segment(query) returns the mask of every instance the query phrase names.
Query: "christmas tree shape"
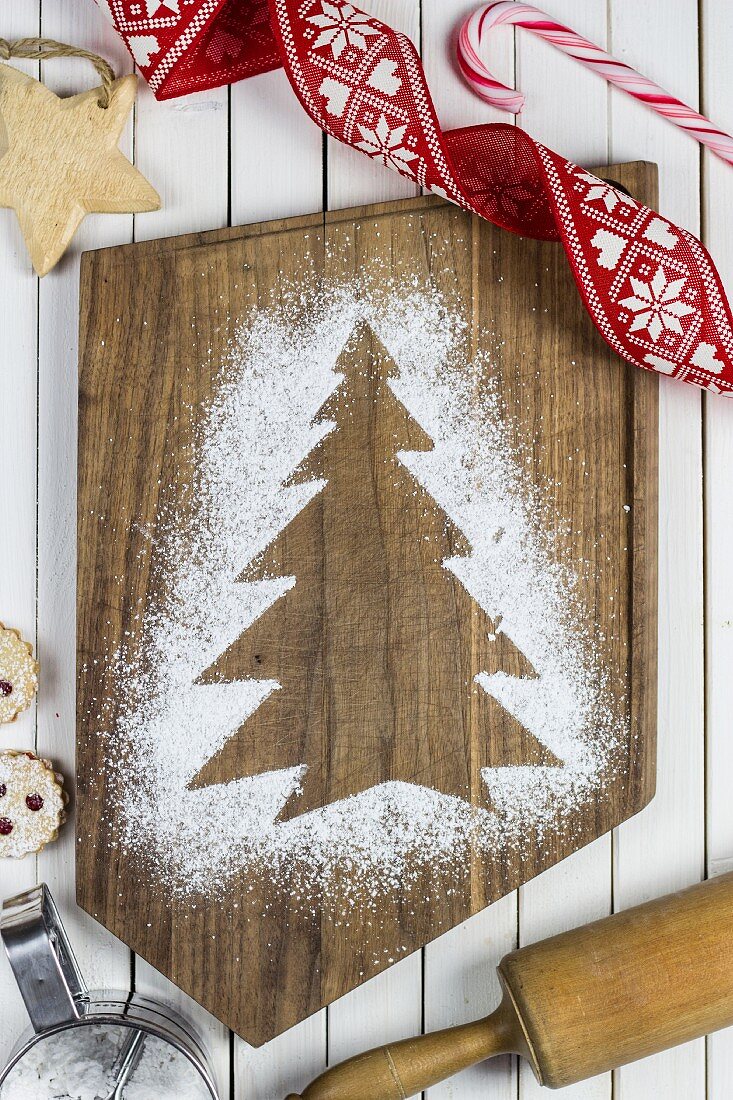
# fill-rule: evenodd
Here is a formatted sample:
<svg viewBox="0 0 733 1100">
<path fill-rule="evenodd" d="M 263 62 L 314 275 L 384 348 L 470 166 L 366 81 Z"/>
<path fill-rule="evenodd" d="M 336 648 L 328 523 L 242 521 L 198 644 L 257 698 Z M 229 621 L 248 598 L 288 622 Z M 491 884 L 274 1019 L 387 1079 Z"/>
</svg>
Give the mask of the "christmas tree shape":
<svg viewBox="0 0 733 1100">
<path fill-rule="evenodd" d="M 294 817 L 392 780 L 420 784 L 471 801 L 487 801 L 480 770 L 499 761 L 490 752 L 491 708 L 498 706 L 475 681 L 476 674 L 503 671 L 496 658 L 500 650 L 505 672 L 531 679 L 535 672 L 505 637 L 497 644 L 497 628 L 446 564 L 471 552 L 466 539 L 400 460 L 406 452 L 433 450 L 433 442 L 396 397 L 388 382 L 394 367 L 371 330 L 361 323 L 338 363 L 343 379 L 312 421 L 326 429 L 325 437 L 292 474 L 285 486 L 323 485 L 239 580 L 271 584 L 271 578 L 293 578 L 293 582 L 198 682 L 248 679 L 278 683 L 241 728 L 195 777 L 193 788 L 304 765 L 300 789 L 289 798 L 280 818 Z M 555 765 L 561 763 L 518 727 L 527 762 Z M 505 729 L 516 720 L 504 713 Z"/>
</svg>

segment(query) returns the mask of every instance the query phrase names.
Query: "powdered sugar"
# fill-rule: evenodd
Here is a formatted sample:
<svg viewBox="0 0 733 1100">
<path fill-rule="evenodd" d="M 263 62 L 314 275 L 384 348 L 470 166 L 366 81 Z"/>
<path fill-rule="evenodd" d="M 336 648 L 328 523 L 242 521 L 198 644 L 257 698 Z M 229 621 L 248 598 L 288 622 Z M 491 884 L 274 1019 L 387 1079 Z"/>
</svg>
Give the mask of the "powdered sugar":
<svg viewBox="0 0 733 1100">
<path fill-rule="evenodd" d="M 123 845 L 177 896 L 219 892 L 236 876 L 264 874 L 290 892 L 325 895 L 338 877 L 340 906 L 344 904 L 344 878 L 349 880 L 348 904 L 360 904 L 360 885 L 368 894 L 400 891 L 408 879 L 468 864 L 472 854 L 523 846 L 526 835 L 572 828 L 579 812 L 613 776 L 628 727 L 605 675 L 596 640 L 580 625 L 587 620 L 570 566 L 561 564 L 544 527 L 558 526 L 522 469 L 521 456 L 514 452 L 497 388 L 486 385 L 487 365 L 482 355 L 474 364 L 465 363 L 465 318 L 432 287 L 406 282 L 384 294 L 361 279 L 308 292 L 296 287 L 280 306 L 248 318 L 237 331 L 213 401 L 200 415 L 194 444 L 195 474 L 184 507 L 163 504 L 150 544 L 166 596 L 145 612 L 141 631 L 115 659 L 115 676 L 127 689 L 113 734 L 125 795 Z M 273 680 L 199 684 L 195 680 L 278 599 L 285 599 L 297 576 L 241 583 L 240 573 L 323 488 L 323 480 L 283 487 L 293 470 L 334 427 L 313 418 L 340 381 L 336 362 L 359 323 L 370 325 L 400 371 L 392 391 L 435 443 L 433 451 L 400 453 L 400 460 L 470 541 L 473 553 L 444 563 L 531 663 L 535 678 L 479 673 L 475 690 L 487 691 L 563 763 L 562 767 L 498 767 L 482 770 L 488 798 L 479 806 L 413 783 L 389 782 L 289 821 L 277 818 L 297 788 L 307 762 L 295 760 L 292 767 L 203 789 L 188 789 L 192 779 L 278 685 Z"/>
<path fill-rule="evenodd" d="M 110 1094 L 116 1082 L 115 1066 L 130 1028 L 105 1024 L 93 1024 L 66 1030 L 49 1036 L 33 1046 L 12 1071 L 0 1091 L 0 1100 L 105 1100 Z M 124 1089 L 124 1100 L 210 1100 L 210 1092 L 197 1071 L 184 1055 L 157 1037 L 149 1036 L 145 1040 L 141 1056 Z"/>
<path fill-rule="evenodd" d="M 59 829 L 66 819 L 65 807 L 68 800 L 63 788 L 63 777 L 54 771 L 51 761 L 40 759 L 28 751 L 9 750 L 0 753 L 0 858 L 22 858 L 39 851 L 58 836 Z"/>
<path fill-rule="evenodd" d="M 32 655 L 31 646 L 23 640 L 16 630 L 4 627 L 0 622 L 0 723 L 12 722 L 19 713 L 28 707 L 32 701 L 38 686 L 38 666 Z"/>
</svg>

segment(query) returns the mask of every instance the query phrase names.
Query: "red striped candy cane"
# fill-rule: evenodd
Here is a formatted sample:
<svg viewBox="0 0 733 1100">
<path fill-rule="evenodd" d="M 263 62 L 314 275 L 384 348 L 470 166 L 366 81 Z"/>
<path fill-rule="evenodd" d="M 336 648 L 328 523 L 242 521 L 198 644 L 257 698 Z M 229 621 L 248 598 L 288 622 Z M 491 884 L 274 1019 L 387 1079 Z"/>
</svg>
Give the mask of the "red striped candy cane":
<svg viewBox="0 0 733 1100">
<path fill-rule="evenodd" d="M 733 138 L 712 126 L 709 120 L 624 63 L 616 60 L 612 56 L 565 25 L 556 22 L 532 5 L 506 0 L 492 0 L 473 13 L 463 24 L 459 33 L 457 50 L 459 66 L 465 78 L 479 96 L 494 106 L 518 114 L 524 102 L 523 94 L 504 85 L 493 76 L 480 57 L 479 51 L 483 34 L 492 28 L 504 24 L 518 25 L 536 34 L 602 76 L 609 82 L 645 104 L 690 134 L 729 164 L 733 164 Z"/>
</svg>

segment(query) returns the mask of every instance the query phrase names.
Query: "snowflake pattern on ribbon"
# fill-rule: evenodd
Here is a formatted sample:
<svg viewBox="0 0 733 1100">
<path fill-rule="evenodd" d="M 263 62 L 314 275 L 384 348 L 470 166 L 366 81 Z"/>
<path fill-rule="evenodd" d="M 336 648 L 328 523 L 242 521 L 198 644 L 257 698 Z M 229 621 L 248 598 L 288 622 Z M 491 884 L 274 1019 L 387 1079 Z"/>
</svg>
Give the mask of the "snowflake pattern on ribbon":
<svg viewBox="0 0 733 1100">
<path fill-rule="evenodd" d="M 283 65 L 303 108 L 323 130 L 389 168 L 493 223 L 527 236 L 561 241 L 586 308 L 605 341 L 629 362 L 726 395 L 733 393 L 733 319 L 718 273 L 700 241 L 615 187 L 539 144 L 517 127 L 493 124 L 441 131 L 418 54 L 410 40 L 346 0 L 98 0 L 126 41 L 157 97 L 164 98 L 235 80 Z"/>
<path fill-rule="evenodd" d="M 356 142 L 356 148 L 360 149 L 373 159 L 379 159 L 385 167 L 390 167 L 406 175 L 411 175 L 410 162 L 417 158 L 417 154 L 406 147 L 402 144 L 407 129 L 405 125 L 391 129 L 385 115 L 381 115 L 379 121 L 373 130 L 359 124 L 362 140 Z"/>
<path fill-rule="evenodd" d="M 329 46 L 334 59 L 338 60 L 345 49 L 352 46 L 362 50 L 367 50 L 367 37 L 380 33 L 369 24 L 368 16 L 358 11 L 349 3 L 341 5 L 323 1 L 321 5 L 321 11 L 309 17 L 308 22 L 321 29 L 313 48 Z"/>
<path fill-rule="evenodd" d="M 271 26 L 267 0 L 96 0 L 99 6 L 124 39 L 138 67 L 157 97 L 163 99 L 182 95 L 252 76 L 281 66 L 281 61 Z"/>
<path fill-rule="evenodd" d="M 621 300 L 620 304 L 630 310 L 633 316 L 629 329 L 630 333 L 646 329 L 653 342 L 657 343 L 662 333 L 669 342 L 670 336 L 666 333 L 673 333 L 683 337 L 684 334 L 680 319 L 692 313 L 700 313 L 694 307 L 680 297 L 681 292 L 688 280 L 684 277 L 672 281 L 668 280 L 661 264 L 651 280 L 646 283 L 631 276 L 630 281 L 634 292 L 630 297 Z M 694 291 L 689 292 L 694 297 Z"/>
</svg>

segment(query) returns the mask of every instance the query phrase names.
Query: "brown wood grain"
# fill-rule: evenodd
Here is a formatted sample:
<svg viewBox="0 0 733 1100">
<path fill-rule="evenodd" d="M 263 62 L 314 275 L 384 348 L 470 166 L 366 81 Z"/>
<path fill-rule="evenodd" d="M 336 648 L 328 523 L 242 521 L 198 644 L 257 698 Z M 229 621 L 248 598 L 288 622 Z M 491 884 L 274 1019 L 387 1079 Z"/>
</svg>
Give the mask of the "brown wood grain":
<svg viewBox="0 0 733 1100">
<path fill-rule="evenodd" d="M 638 811 L 654 793 L 656 705 L 657 378 L 623 364 L 592 329 L 559 246 L 516 238 L 431 197 L 109 249 L 85 255 L 82 270 L 79 439 L 78 730 L 79 797 L 78 896 L 81 905 L 233 1029 L 256 1045 L 277 1034 L 484 906 Z M 628 767 L 569 828 L 528 840 L 523 860 L 509 849 L 462 864 L 437 893 L 426 872 L 380 906 L 378 929 L 366 910 L 336 921 L 341 887 L 334 887 L 330 912 L 306 921 L 295 905 L 269 895 L 266 880 L 236 886 L 271 914 L 263 921 L 215 901 L 192 908 L 140 883 L 132 858 L 117 845 L 119 821 L 105 809 L 119 803 L 100 734 L 114 725 L 118 697 L 104 674 L 104 656 L 116 650 L 139 610 L 159 595 L 161 580 L 142 546 L 160 505 L 162 487 L 187 482 L 185 450 L 202 403 L 210 399 L 234 320 L 273 303 L 294 278 L 345 277 L 365 266 L 389 274 L 413 270 L 462 303 L 472 321 L 464 339 L 467 361 L 486 332 L 495 332 L 486 379 L 498 377 L 511 435 L 564 526 L 553 533 L 558 562 L 584 563 L 580 593 L 612 680 L 629 688 L 616 702 L 629 715 Z M 201 678 L 272 678 L 282 684 L 197 776 L 200 785 L 309 761 L 303 795 L 286 806 L 290 818 L 388 779 L 417 782 L 486 806 L 481 767 L 557 761 L 472 679 L 478 671 L 533 674 L 525 659 L 439 561 L 470 549 L 449 518 L 396 459 L 397 450 L 431 449 L 431 440 L 389 389 L 395 366 L 369 329 L 363 329 L 345 350 L 337 367 L 345 379 L 318 415 L 339 425 L 298 469 L 291 482 L 327 476 L 327 484 L 241 577 L 297 575 L 300 583 L 259 618 Z M 637 197 L 654 204 L 655 170 L 636 163 L 607 170 Z M 353 677 L 355 647 L 368 676 Z"/>
</svg>

